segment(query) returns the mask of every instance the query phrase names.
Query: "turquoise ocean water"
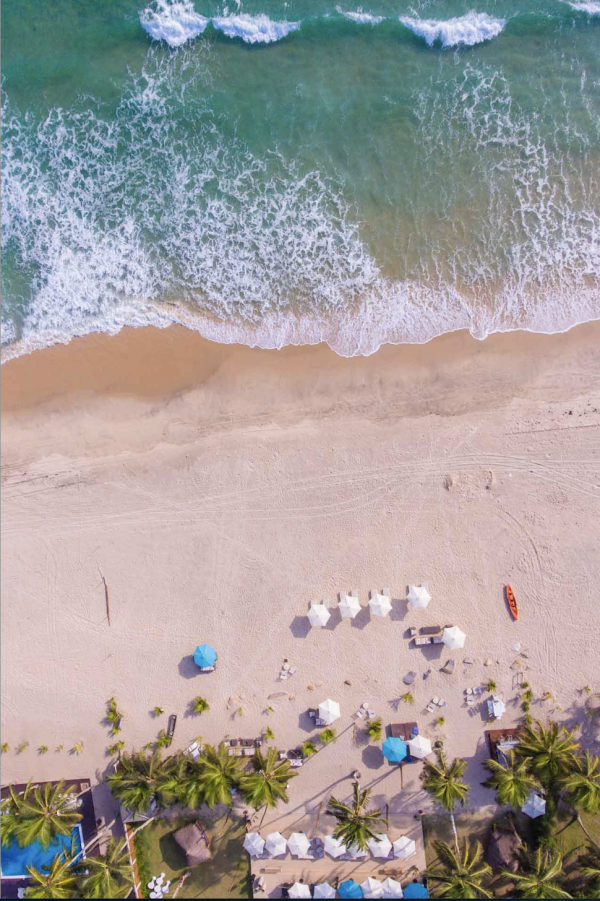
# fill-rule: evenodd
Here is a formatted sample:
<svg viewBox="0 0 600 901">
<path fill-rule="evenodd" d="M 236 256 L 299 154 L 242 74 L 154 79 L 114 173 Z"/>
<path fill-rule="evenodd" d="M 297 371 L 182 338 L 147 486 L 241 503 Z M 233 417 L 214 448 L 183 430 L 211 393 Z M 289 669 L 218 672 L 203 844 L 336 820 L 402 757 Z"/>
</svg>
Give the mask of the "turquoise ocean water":
<svg viewBox="0 0 600 901">
<path fill-rule="evenodd" d="M 339 354 L 371 353 L 383 342 L 422 342 L 447 331 L 466 327 L 476 336 L 521 328 L 552 333 L 600 316 L 600 0 L 362 0 L 362 6 L 347 0 L 176 0 L 6 0 L 2 5 L 2 252 L 4 358 L 92 331 L 114 332 L 124 325 L 182 323 L 213 339 L 270 347 L 326 340 Z"/>
</svg>

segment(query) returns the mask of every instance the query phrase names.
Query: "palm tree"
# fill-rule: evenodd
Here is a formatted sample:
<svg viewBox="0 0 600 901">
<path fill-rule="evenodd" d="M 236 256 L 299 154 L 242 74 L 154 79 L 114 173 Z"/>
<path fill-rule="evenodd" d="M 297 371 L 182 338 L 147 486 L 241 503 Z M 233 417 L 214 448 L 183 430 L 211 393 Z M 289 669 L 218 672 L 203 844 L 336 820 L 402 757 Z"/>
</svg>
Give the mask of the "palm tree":
<svg viewBox="0 0 600 901">
<path fill-rule="evenodd" d="M 485 765 L 492 775 L 486 781 L 484 785 L 495 790 L 498 804 L 503 805 L 509 805 L 515 808 L 521 808 L 531 791 L 539 790 L 540 786 L 538 781 L 530 772 L 530 761 L 526 758 L 519 760 L 511 749 L 507 757 L 506 767 L 494 759 L 487 760 Z"/>
<path fill-rule="evenodd" d="M 232 789 L 238 785 L 240 781 L 239 759 L 228 756 L 226 746 L 222 742 L 216 749 L 209 745 L 205 746 L 202 756 L 188 766 L 181 785 L 181 800 L 189 807 L 199 807 L 203 802 L 212 809 L 218 804 L 233 806 Z"/>
<path fill-rule="evenodd" d="M 59 852 L 53 859 L 50 865 L 42 865 L 42 869 L 48 872 L 43 873 L 32 866 L 27 867 L 32 883 L 25 891 L 25 898 L 44 899 L 64 899 L 76 897 L 77 875 L 71 868 L 72 859 L 63 852 Z"/>
<path fill-rule="evenodd" d="M 376 837 L 375 827 L 385 822 L 379 809 L 366 810 L 366 805 L 372 791 L 368 789 L 362 790 L 358 782 L 354 782 L 352 804 L 346 804 L 331 796 L 326 814 L 336 817 L 338 822 L 333 834 L 335 838 L 342 840 L 346 847 L 358 846 L 361 850 L 368 850 L 368 839 Z"/>
<path fill-rule="evenodd" d="M 277 748 L 269 748 L 265 757 L 258 748 L 251 762 L 254 772 L 243 775 L 240 780 L 240 787 L 246 802 L 256 809 L 264 806 L 266 808 L 275 807 L 279 800 L 288 803 L 287 787 L 290 779 L 298 775 L 290 771 L 290 765 L 288 760 L 279 760 Z"/>
<path fill-rule="evenodd" d="M 591 898 L 600 896 L 600 848 L 594 844 L 590 844 L 579 858 L 578 863 L 578 873 L 584 880 L 586 887 L 586 896 Z"/>
<path fill-rule="evenodd" d="M 576 767 L 576 757 L 575 753 L 579 745 L 573 734 L 553 721 L 547 728 L 540 721 L 536 721 L 535 726 L 523 726 L 516 750 L 518 756 L 529 759 L 532 773 L 536 776 L 545 787 L 550 787 L 559 779 L 565 776 Z"/>
<path fill-rule="evenodd" d="M 88 856 L 85 861 L 85 867 L 88 873 L 80 882 L 81 893 L 86 898 L 124 898 L 128 896 L 132 888 L 132 872 L 128 849 L 124 841 L 117 842 L 112 836 L 108 842 L 105 856 Z"/>
<path fill-rule="evenodd" d="M 544 899 L 568 899 L 572 897 L 568 892 L 561 888 L 560 884 L 563 873 L 563 862 L 561 852 L 540 848 L 530 854 L 521 854 L 521 868 L 516 874 L 509 870 L 502 870 L 502 875 L 514 886 L 519 898 Z"/>
<path fill-rule="evenodd" d="M 105 778 L 115 798 L 135 814 L 148 812 L 153 799 L 160 810 L 172 806 L 178 799 L 185 762 L 181 757 L 175 755 L 162 760 L 160 750 L 156 749 L 150 756 L 136 751 L 122 754 L 116 771 Z"/>
<path fill-rule="evenodd" d="M 367 721 L 366 726 L 366 730 L 370 740 L 371 741 L 376 743 L 380 741 L 382 736 L 382 722 L 381 718 L 375 718 Z"/>
<path fill-rule="evenodd" d="M 83 817 L 74 807 L 75 796 L 73 788 L 66 788 L 62 780 L 57 783 L 46 783 L 32 788 L 30 781 L 20 796 L 9 785 L 10 799 L 8 806 L 9 816 L 8 829 L 17 841 L 20 847 L 24 847 L 37 840 L 46 849 L 57 836 L 69 836 L 75 826 Z"/>
<path fill-rule="evenodd" d="M 425 760 L 421 776 L 423 788 L 448 811 L 452 812 L 457 802 L 464 806 L 469 788 L 465 782 L 461 781 L 466 767 L 466 761 L 458 758 L 448 764 L 442 751 L 437 751 L 437 765 Z"/>
<path fill-rule="evenodd" d="M 598 844 L 589 834 L 582 820 L 580 811 L 596 815 L 600 810 L 600 759 L 586 750 L 582 756 L 576 758 L 575 769 L 570 773 L 560 779 L 559 783 L 567 799 L 574 809 L 574 814 L 581 828 L 589 840 L 598 846 Z"/>
<path fill-rule="evenodd" d="M 436 840 L 433 844 L 441 865 L 440 869 L 427 870 L 427 878 L 439 884 L 436 893 L 436 897 L 457 899 L 490 898 L 494 895 L 483 884 L 492 873 L 491 867 L 483 861 L 483 848 L 480 842 L 476 841 L 471 845 L 466 839 L 458 852 L 445 842 Z"/>
</svg>

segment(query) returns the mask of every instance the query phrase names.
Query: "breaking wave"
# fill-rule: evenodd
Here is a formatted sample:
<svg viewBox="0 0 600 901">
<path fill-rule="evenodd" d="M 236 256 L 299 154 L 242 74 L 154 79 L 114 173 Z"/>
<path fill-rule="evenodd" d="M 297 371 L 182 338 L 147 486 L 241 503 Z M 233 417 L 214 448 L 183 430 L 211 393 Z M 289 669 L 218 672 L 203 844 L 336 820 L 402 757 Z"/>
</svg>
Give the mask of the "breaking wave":
<svg viewBox="0 0 600 901">
<path fill-rule="evenodd" d="M 485 13 L 471 12 L 463 16 L 444 20 L 429 20 L 407 17 L 400 17 L 401 23 L 426 41 L 429 46 L 438 41 L 445 47 L 455 47 L 460 45 L 471 46 L 493 39 L 501 33 L 506 24 L 506 19 L 494 18 Z"/>
</svg>

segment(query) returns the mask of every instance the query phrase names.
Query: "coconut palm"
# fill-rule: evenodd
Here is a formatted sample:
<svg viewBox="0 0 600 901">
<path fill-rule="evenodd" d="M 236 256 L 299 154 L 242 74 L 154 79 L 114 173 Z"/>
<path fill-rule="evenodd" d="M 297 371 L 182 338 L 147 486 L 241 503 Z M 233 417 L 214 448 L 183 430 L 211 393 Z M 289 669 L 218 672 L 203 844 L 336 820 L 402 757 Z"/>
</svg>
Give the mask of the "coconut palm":
<svg viewBox="0 0 600 901">
<path fill-rule="evenodd" d="M 436 897 L 457 899 L 492 898 L 494 894 L 483 885 L 492 873 L 492 868 L 483 861 L 484 850 L 479 840 L 471 844 L 465 840 L 458 851 L 444 841 L 435 840 L 433 844 L 441 866 L 427 871 L 428 879 L 438 884 L 436 892 Z"/>
<path fill-rule="evenodd" d="M 50 865 L 42 865 L 43 872 L 30 865 L 26 867 L 30 875 L 31 883 L 24 893 L 26 898 L 43 899 L 64 899 L 76 897 L 77 876 L 71 867 L 72 859 L 63 852 L 59 852 L 53 859 Z"/>
<path fill-rule="evenodd" d="M 502 875 L 513 885 L 518 897 L 536 899 L 567 899 L 573 897 L 561 887 L 563 872 L 563 862 L 561 852 L 538 848 L 537 850 L 528 854 L 522 853 L 520 857 L 521 866 L 517 874 L 509 870 L 501 870 Z"/>
<path fill-rule="evenodd" d="M 121 756 L 117 769 L 106 777 L 106 781 L 115 797 L 126 807 L 135 814 L 148 812 L 153 799 L 159 809 L 170 807 L 178 800 L 180 782 L 186 762 L 180 757 L 176 755 L 162 759 L 159 749 L 147 755 L 142 752 L 125 753 Z"/>
<path fill-rule="evenodd" d="M 278 760 L 278 751 L 274 748 L 269 748 L 265 756 L 257 749 L 251 763 L 254 772 L 242 775 L 240 785 L 245 801 L 256 809 L 263 807 L 275 807 L 279 800 L 288 803 L 287 787 L 290 779 L 298 775 L 290 771 L 289 760 Z"/>
<path fill-rule="evenodd" d="M 8 806 L 9 814 L 8 828 L 21 847 L 25 847 L 35 841 L 39 841 L 46 850 L 57 836 L 70 836 L 75 825 L 82 819 L 82 815 L 74 808 L 75 793 L 73 788 L 65 788 L 64 780 L 57 783 L 47 783 L 33 787 L 30 780 L 21 796 L 9 785 L 10 798 Z"/>
<path fill-rule="evenodd" d="M 423 788 L 446 809 L 451 812 L 458 801 L 464 807 L 469 787 L 462 779 L 467 762 L 458 758 L 448 763 L 442 751 L 437 751 L 437 765 L 425 760 L 421 776 Z"/>
<path fill-rule="evenodd" d="M 560 779 L 560 785 L 570 803 L 587 813 L 594 814 L 600 812 L 600 759 L 586 750 L 581 757 L 576 758 L 574 770 Z"/>
<path fill-rule="evenodd" d="M 216 749 L 209 745 L 205 746 L 202 756 L 188 765 L 181 784 L 181 800 L 189 807 L 198 807 L 205 802 L 211 809 L 221 803 L 231 807 L 233 803 L 231 790 L 239 784 L 240 778 L 239 759 L 229 756 L 225 746 L 222 742 Z"/>
<path fill-rule="evenodd" d="M 127 897 L 132 889 L 132 872 L 128 849 L 124 841 L 117 842 L 112 836 L 108 841 L 105 856 L 88 856 L 85 861 L 86 876 L 81 879 L 79 885 L 82 895 L 86 898 L 109 898 L 114 899 Z"/>
<path fill-rule="evenodd" d="M 572 733 L 553 721 L 546 727 L 540 721 L 536 721 L 534 726 L 523 726 L 516 750 L 518 756 L 529 759 L 532 774 L 537 777 L 544 786 L 549 787 L 559 779 L 565 776 L 575 768 L 577 760 L 575 753 L 579 746 Z"/>
<path fill-rule="evenodd" d="M 379 809 L 365 809 L 371 793 L 369 789 L 362 790 L 358 782 L 353 782 L 353 797 L 351 805 L 344 803 L 331 796 L 326 813 L 335 817 L 338 821 L 333 833 L 334 837 L 341 840 L 348 847 L 357 846 L 362 850 L 368 850 L 368 839 L 376 837 L 376 827 L 385 822 Z"/>
<path fill-rule="evenodd" d="M 584 853 L 580 855 L 578 862 L 577 873 L 584 880 L 586 887 L 586 898 L 600 897 L 600 848 L 594 844 L 589 844 Z"/>
<path fill-rule="evenodd" d="M 507 756 L 506 766 L 493 759 L 486 760 L 485 765 L 492 775 L 485 781 L 484 785 L 495 790 L 498 804 L 503 805 L 509 805 L 515 808 L 521 808 L 531 791 L 540 790 L 540 782 L 530 773 L 530 762 L 528 758 L 518 759 L 512 749 Z"/>
</svg>

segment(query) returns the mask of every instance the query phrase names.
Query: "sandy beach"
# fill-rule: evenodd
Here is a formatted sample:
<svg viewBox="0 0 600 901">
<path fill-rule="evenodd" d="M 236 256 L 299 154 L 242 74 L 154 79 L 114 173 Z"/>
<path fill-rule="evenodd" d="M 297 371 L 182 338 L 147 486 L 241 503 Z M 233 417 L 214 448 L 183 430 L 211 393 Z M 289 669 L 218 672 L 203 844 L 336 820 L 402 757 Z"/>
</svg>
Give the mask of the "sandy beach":
<svg viewBox="0 0 600 901">
<path fill-rule="evenodd" d="M 2 368 L 3 483 L 2 736 L 12 749 L 3 757 L 3 781 L 102 776 L 111 762 L 105 702 L 114 695 L 124 716 L 121 737 L 130 749 L 153 741 L 171 713 L 178 715 L 173 749 L 185 748 L 197 735 L 215 743 L 227 736 L 257 737 L 270 725 L 278 748 L 292 748 L 316 733 L 306 710 L 330 696 L 342 705 L 337 740 L 308 761 L 290 785 L 290 803 L 267 815 L 264 828 L 314 831 L 320 805 L 332 793 L 347 798 L 356 768 L 378 807 L 389 805 L 391 835 L 415 828 L 414 810 L 431 806 L 419 786 L 420 763 L 404 766 L 404 785 L 352 717 L 364 701 L 387 723 L 417 720 L 422 734 L 443 739 L 447 753 L 467 759 L 471 809 L 493 806 L 494 795 L 484 787 L 486 705 L 465 706 L 464 690 L 494 679 L 508 707 L 501 725 L 519 722 L 514 660 L 535 692 L 531 713 L 572 723 L 586 721 L 584 685 L 598 686 L 600 455 L 600 322 L 552 336 L 512 333 L 477 342 L 464 333 L 453 333 L 424 346 L 387 347 L 368 358 L 342 359 L 323 346 L 269 351 L 212 344 L 181 328 L 126 330 L 116 337 L 94 335 L 11 361 Z M 411 648 L 407 629 L 454 622 L 468 634 L 463 651 Z M 368 590 L 390 586 L 394 608 L 386 620 L 369 617 Z M 196 644 L 212 642 L 219 654 L 216 672 L 203 676 L 190 659 Z M 354 621 L 339 620 L 337 593 L 355 588 L 364 608 Z M 427 581 L 433 598 L 426 611 L 407 611 L 407 585 Z M 310 601 L 325 599 L 333 611 L 326 629 L 310 629 L 306 615 Z M 502 596 L 504 584 L 511 583 L 519 600 L 520 620 L 512 623 Z M 434 695 L 447 700 L 442 726 L 425 707 Z M 413 707 L 400 700 L 407 672 L 415 672 Z M 586 722 L 581 743 L 598 751 L 598 727 Z M 191 716 L 190 703 L 197 694 L 209 700 L 210 712 Z M 277 680 L 284 658 L 298 671 L 285 682 Z M 318 833 L 333 831 L 333 821 L 321 815 Z M 439 671 L 449 658 L 457 664 L 452 676 Z M 166 712 L 156 720 L 150 713 L 156 704 Z"/>
</svg>

